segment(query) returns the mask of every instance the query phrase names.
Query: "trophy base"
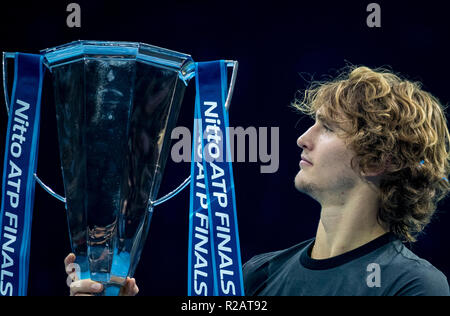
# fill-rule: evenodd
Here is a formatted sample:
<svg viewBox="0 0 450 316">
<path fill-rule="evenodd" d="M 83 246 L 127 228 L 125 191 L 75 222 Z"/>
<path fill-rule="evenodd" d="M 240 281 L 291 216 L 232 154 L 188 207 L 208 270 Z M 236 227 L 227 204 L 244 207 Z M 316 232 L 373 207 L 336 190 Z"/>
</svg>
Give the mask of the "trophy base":
<svg viewBox="0 0 450 316">
<path fill-rule="evenodd" d="M 110 272 L 98 272 L 98 266 L 94 266 L 94 271 L 89 270 L 89 264 L 87 256 L 80 255 L 76 257 L 76 261 L 75 261 L 79 268 L 78 275 L 78 279 L 90 279 L 103 285 L 103 291 L 95 294 L 95 296 L 118 296 L 123 285 L 125 285 L 129 266 L 129 256 L 124 252 L 120 255 L 116 255 L 114 260 L 111 258 L 105 262 L 114 261 L 110 270 Z M 107 270 L 105 267 L 103 270 Z"/>
</svg>

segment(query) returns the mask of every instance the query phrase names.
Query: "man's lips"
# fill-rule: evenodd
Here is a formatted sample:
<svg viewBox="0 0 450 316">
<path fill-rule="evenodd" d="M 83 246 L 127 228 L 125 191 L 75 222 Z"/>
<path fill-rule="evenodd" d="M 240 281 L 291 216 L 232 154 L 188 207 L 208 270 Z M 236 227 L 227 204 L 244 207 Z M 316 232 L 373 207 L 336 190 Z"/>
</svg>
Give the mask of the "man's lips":
<svg viewBox="0 0 450 316">
<path fill-rule="evenodd" d="M 308 159 L 303 156 L 301 158 L 300 165 L 307 165 L 311 166 L 313 165 Z"/>
</svg>

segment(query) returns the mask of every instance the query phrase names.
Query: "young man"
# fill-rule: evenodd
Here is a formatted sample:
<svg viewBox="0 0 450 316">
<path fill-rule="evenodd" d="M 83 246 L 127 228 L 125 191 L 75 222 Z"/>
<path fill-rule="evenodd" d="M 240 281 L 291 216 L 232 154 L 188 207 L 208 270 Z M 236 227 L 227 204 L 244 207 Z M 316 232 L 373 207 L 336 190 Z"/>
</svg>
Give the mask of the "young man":
<svg viewBox="0 0 450 316">
<path fill-rule="evenodd" d="M 445 276 L 428 262 L 418 257 L 405 247 L 402 242 L 414 242 L 416 235 L 428 224 L 437 204 L 449 191 L 449 133 L 442 107 L 437 99 L 421 89 L 420 85 L 403 79 L 385 70 L 374 71 L 366 67 L 359 67 L 331 82 L 317 83 L 305 92 L 303 100 L 293 103 L 298 110 L 315 118 L 315 123 L 296 142 L 302 150 L 299 171 L 295 178 L 295 188 L 321 203 L 320 219 L 315 237 L 285 250 L 255 256 L 244 265 L 245 295 L 449 295 L 449 286 Z"/>
</svg>

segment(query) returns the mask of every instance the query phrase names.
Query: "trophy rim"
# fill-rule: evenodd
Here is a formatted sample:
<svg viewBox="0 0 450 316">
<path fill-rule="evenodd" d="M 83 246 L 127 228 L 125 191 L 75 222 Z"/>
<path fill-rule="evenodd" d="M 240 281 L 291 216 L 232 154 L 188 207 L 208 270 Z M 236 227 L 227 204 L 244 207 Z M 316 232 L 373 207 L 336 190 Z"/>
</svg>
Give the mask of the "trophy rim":
<svg viewBox="0 0 450 316">
<path fill-rule="evenodd" d="M 44 57 L 44 63 L 50 70 L 55 67 L 80 60 L 84 60 L 92 58 L 102 58 L 123 60 L 126 59 L 133 59 L 140 62 L 151 64 L 155 64 L 173 69 L 179 70 L 193 67 L 185 67 L 193 62 L 191 55 L 153 45 L 140 42 L 120 41 L 79 40 L 41 50 L 39 51 Z"/>
</svg>

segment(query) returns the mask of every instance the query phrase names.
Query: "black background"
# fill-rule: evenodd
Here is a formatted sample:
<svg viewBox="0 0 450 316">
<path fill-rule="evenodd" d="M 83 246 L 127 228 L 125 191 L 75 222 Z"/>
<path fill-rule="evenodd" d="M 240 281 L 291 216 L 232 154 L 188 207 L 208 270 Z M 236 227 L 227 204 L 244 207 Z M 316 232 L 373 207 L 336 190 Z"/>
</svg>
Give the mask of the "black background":
<svg viewBox="0 0 450 316">
<path fill-rule="evenodd" d="M 10 1 L 2 3 L 0 26 L 1 51 L 36 53 L 42 49 L 81 39 L 143 42 L 190 54 L 195 61 L 230 59 L 239 60 L 239 73 L 230 111 L 230 126 L 279 127 L 279 170 L 271 174 L 260 174 L 260 163 L 233 163 L 242 259 L 243 263 L 258 253 L 282 249 L 314 236 L 319 218 L 320 206 L 294 189 L 293 180 L 297 171 L 301 152 L 295 141 L 311 124 L 308 118 L 301 119 L 289 106 L 297 90 L 306 87 L 309 79 L 319 79 L 335 75 L 338 70 L 348 64 L 373 67 L 386 66 L 412 80 L 422 81 L 425 89 L 435 95 L 445 104 L 450 102 L 449 78 L 450 64 L 447 46 L 450 31 L 446 6 L 441 2 L 376 1 L 381 7 L 381 28 L 369 28 L 366 24 L 368 1 L 314 1 L 140 1 L 73 1 L 81 5 L 81 28 L 69 28 L 66 24 L 68 1 Z M 136 275 L 141 295 L 185 295 L 187 290 L 187 253 L 189 190 L 184 191 L 155 210 L 148 239 Z M 28 295 L 68 295 L 63 260 L 70 250 L 64 206 L 37 186 L 33 222 Z M 38 172 L 41 178 L 57 192 L 63 193 L 56 133 L 56 122 L 51 88 L 45 87 L 43 100 Z M 450 203 L 441 203 L 436 217 L 412 248 L 415 253 L 429 261 L 449 277 L 450 273 L 448 246 L 450 237 L 446 229 L 450 219 L 448 212 Z M 169 159 L 159 195 L 171 190 L 189 175 L 189 163 L 176 164 Z M 192 82 L 186 93 L 178 124 L 191 129 L 195 90 Z M 5 109 L 0 109 L 0 147 L 4 148 L 7 118 Z"/>
</svg>

